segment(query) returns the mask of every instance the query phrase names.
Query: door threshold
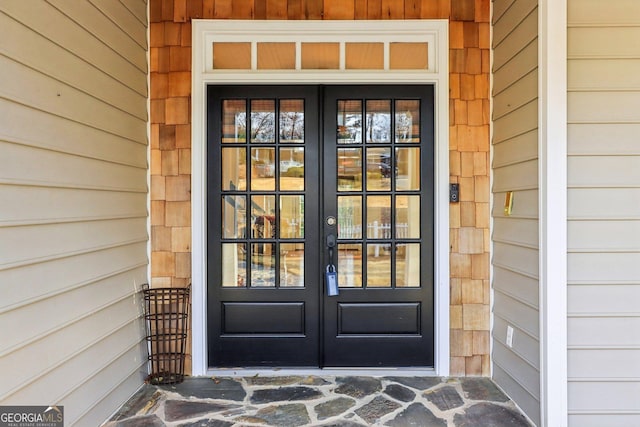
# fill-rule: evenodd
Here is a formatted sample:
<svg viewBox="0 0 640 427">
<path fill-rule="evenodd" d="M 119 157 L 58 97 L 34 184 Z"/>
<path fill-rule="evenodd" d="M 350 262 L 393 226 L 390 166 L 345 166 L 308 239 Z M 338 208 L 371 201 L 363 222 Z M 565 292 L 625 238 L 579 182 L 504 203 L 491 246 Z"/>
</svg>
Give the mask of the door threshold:
<svg viewBox="0 0 640 427">
<path fill-rule="evenodd" d="M 327 368 L 215 368 L 207 370 L 206 375 L 214 377 L 226 377 L 271 376 L 343 376 L 347 375 L 352 376 L 359 376 L 382 377 L 386 376 L 429 377 L 433 377 L 437 376 L 434 368 L 430 367 L 421 368 L 419 367 L 378 368 L 372 367 L 331 367 Z"/>
</svg>

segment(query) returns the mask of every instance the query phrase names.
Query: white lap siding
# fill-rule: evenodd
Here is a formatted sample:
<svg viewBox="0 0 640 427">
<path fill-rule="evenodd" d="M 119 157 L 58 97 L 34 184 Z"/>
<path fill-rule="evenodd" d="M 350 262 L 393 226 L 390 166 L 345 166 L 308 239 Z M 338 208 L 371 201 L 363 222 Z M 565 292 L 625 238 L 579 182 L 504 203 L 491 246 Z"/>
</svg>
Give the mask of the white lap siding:
<svg viewBox="0 0 640 427">
<path fill-rule="evenodd" d="M 145 349 L 141 302 L 137 293 L 147 279 L 148 260 L 147 255 L 147 6 L 145 0 L 109 1 L 94 0 L 6 1 L 0 3 L 0 226 L 0 405 L 22 404 L 65 405 L 65 425 L 99 425 L 140 386 L 145 375 Z"/>
</svg>

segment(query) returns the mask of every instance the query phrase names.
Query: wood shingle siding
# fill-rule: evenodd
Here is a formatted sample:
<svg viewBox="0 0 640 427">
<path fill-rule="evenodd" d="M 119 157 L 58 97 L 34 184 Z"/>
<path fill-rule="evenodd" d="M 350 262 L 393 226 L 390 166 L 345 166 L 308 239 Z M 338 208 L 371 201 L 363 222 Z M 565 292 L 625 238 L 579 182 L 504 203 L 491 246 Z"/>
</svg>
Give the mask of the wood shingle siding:
<svg viewBox="0 0 640 427">
<path fill-rule="evenodd" d="M 98 425 L 140 386 L 146 374 L 146 355 L 141 303 L 137 294 L 148 272 L 147 146 L 147 6 L 145 0 L 117 1 L 53 1 L 1 2 L 0 13 L 0 138 L 0 320 L 3 326 L 0 342 L 0 370 L 3 374 L 0 404 L 57 404 L 65 406 L 65 425 Z"/>
<path fill-rule="evenodd" d="M 568 329 L 569 425 L 584 427 L 605 425 L 616 426 L 638 425 L 640 421 L 640 371 L 637 363 L 640 358 L 640 316 L 638 308 L 640 289 L 640 147 L 637 140 L 640 127 L 640 48 L 637 41 L 640 36 L 640 3 L 632 0 L 617 0 L 608 2 L 569 0 L 568 5 L 568 275 Z"/>
<path fill-rule="evenodd" d="M 494 60 L 493 65 L 493 156 L 492 160 L 494 201 L 492 238 L 493 244 L 492 262 L 493 268 L 492 286 L 494 290 L 492 344 L 493 378 L 536 424 L 540 422 L 540 342 L 539 319 L 539 226 L 538 197 L 539 193 L 538 156 L 538 0 L 494 0 L 493 33 Z M 513 209 L 510 215 L 504 213 L 504 204 L 506 193 L 513 191 Z M 513 342 L 510 348 L 507 344 L 507 327 L 513 327 Z"/>
</svg>

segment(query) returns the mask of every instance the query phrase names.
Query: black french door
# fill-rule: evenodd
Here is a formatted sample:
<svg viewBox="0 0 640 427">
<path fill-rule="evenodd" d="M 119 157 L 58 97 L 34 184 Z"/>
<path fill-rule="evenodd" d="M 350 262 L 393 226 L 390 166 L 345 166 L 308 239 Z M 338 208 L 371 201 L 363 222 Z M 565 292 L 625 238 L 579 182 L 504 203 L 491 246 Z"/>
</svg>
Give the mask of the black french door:
<svg viewBox="0 0 640 427">
<path fill-rule="evenodd" d="M 208 336 L 209 365 L 213 367 L 238 366 L 384 367 L 433 365 L 433 86 L 380 85 L 376 86 L 208 86 L 207 91 L 208 114 L 207 147 L 208 224 L 207 228 Z M 337 271 L 339 295 L 328 296 L 325 281 L 325 271 Z"/>
</svg>

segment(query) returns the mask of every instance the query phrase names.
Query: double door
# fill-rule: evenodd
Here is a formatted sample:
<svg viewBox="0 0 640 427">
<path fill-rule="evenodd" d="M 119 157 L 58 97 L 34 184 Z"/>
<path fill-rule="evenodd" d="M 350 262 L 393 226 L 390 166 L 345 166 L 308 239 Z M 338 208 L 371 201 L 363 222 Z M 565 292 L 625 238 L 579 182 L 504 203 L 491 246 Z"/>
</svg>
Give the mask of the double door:
<svg viewBox="0 0 640 427">
<path fill-rule="evenodd" d="M 433 86 L 214 86 L 207 87 L 207 230 L 208 344 L 209 366 L 282 367 L 392 367 L 433 365 L 433 146 Z M 328 295 L 326 272 L 336 273 L 339 295 Z"/>
</svg>

